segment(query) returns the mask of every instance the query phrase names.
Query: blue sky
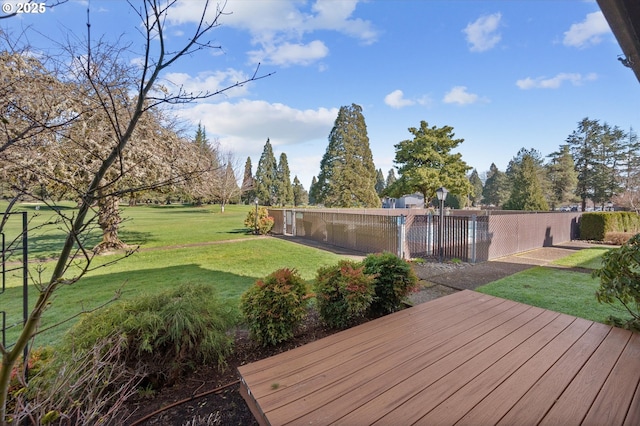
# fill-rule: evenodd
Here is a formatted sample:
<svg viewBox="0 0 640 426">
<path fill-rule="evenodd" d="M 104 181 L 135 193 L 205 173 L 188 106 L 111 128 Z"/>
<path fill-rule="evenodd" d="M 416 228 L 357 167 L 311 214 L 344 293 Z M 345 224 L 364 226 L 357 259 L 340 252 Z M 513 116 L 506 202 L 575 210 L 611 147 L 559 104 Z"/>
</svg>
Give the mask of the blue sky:
<svg viewBox="0 0 640 426">
<path fill-rule="evenodd" d="M 585 116 L 627 129 L 640 127 L 639 113 L 640 85 L 632 71 L 616 60 L 621 51 L 595 1 L 571 0 L 485 1 L 423 0 L 309 0 L 228 0 L 220 26 L 211 33 L 213 43 L 222 47 L 185 58 L 161 77 L 165 85 L 180 85 L 192 91 L 215 90 L 252 75 L 259 61 L 261 72 L 275 75 L 175 111 L 195 127 L 201 121 L 210 139 L 218 139 L 224 150 L 233 151 L 241 166 L 249 155 L 255 169 L 265 142 L 269 137 L 277 157 L 286 152 L 292 176 L 297 175 L 307 190 L 318 169 L 339 107 L 355 103 L 362 106 L 375 165 L 386 174 L 393 166 L 394 144 L 410 137 L 408 127 L 418 127 L 422 119 L 435 126 L 452 125 L 456 138 L 465 139 L 459 147 L 463 160 L 483 174 L 493 162 L 503 171 L 521 147 L 536 149 L 545 155 L 557 150 Z M 126 1 L 71 1 L 40 15 L 25 15 L 0 21 L 0 26 L 16 34 L 25 27 L 34 46 L 45 47 L 47 43 L 37 32 L 56 40 L 86 37 L 86 14 L 89 6 L 93 41 L 100 36 L 131 41 L 131 61 L 138 59 L 142 44 L 135 15 Z M 189 32 L 200 15 L 200 1 L 180 1 L 167 22 L 169 42 L 178 44 Z"/>
</svg>

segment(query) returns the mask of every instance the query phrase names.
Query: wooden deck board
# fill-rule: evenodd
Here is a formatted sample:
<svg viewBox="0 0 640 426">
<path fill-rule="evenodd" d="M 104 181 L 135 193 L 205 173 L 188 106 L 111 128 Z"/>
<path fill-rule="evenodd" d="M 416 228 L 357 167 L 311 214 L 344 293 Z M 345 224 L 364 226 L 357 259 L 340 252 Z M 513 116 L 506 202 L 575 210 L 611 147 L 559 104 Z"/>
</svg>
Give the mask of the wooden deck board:
<svg viewBox="0 0 640 426">
<path fill-rule="evenodd" d="M 456 422 L 469 425 L 559 423 L 610 424 L 637 424 L 640 396 L 640 337 L 629 332 L 561 314 L 469 291 L 463 291 L 361 325 L 293 350 L 238 368 L 243 381 L 242 393 L 259 422 L 273 425 L 296 424 L 452 424 Z"/>
</svg>

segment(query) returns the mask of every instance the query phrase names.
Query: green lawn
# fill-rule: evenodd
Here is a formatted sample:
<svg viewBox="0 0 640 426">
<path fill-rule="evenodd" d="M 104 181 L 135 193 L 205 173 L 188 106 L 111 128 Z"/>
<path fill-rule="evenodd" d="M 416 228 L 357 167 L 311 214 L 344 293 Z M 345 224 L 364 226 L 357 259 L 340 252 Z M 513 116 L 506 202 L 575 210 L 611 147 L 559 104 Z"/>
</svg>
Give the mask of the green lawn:
<svg viewBox="0 0 640 426">
<path fill-rule="evenodd" d="M 61 288 L 57 293 L 50 309 L 45 312 L 42 323 L 42 329 L 59 323 L 85 309 L 91 309 L 109 300 L 117 291 L 122 290 L 122 298 L 129 298 L 141 293 L 152 293 L 185 282 L 214 285 L 220 297 L 237 306 L 241 294 L 258 279 L 282 267 L 296 268 L 306 280 L 311 280 L 319 267 L 337 263 L 342 257 L 332 253 L 274 238 L 257 237 L 247 233 L 242 224 L 249 206 L 232 206 L 223 214 L 219 212 L 219 207 L 195 207 L 175 206 L 123 208 L 124 215 L 132 219 L 126 222 L 121 236 L 125 242 L 141 244 L 139 252 L 110 266 L 94 270 L 74 285 Z M 8 312 L 8 323 L 19 322 L 21 318 L 21 280 L 14 272 L 8 276 L 6 293 L 0 296 L 1 309 Z M 44 333 L 35 340 L 38 346 L 57 341 L 75 319 Z M 31 275 L 37 274 L 37 268 L 44 268 L 43 277 L 53 268 L 53 263 L 49 261 L 30 264 Z M 31 305 L 36 300 L 37 290 L 32 284 L 29 288 Z M 43 244 L 35 244 L 32 249 L 41 255 L 52 248 L 43 249 Z M 117 255 L 99 256 L 100 264 L 115 260 Z M 14 341 L 17 329 L 8 333 L 8 342 Z M 58 236 L 58 243 L 62 234 L 54 230 L 48 233 Z M 36 241 L 42 236 L 34 235 L 29 238 Z"/>
<path fill-rule="evenodd" d="M 592 277 L 590 273 L 576 272 L 550 267 L 535 267 L 482 286 L 476 290 L 480 292 L 564 313 L 598 322 L 605 322 L 608 316 L 612 315 L 621 318 L 630 318 L 629 314 L 620 304 L 612 305 L 598 303 L 595 297 L 595 292 L 599 286 L 599 280 Z M 581 250 L 571 255 L 554 262 L 555 265 L 567 267 L 578 267 L 590 269 L 601 267 L 601 255 L 610 248 L 602 247 L 594 247 Z"/>
</svg>

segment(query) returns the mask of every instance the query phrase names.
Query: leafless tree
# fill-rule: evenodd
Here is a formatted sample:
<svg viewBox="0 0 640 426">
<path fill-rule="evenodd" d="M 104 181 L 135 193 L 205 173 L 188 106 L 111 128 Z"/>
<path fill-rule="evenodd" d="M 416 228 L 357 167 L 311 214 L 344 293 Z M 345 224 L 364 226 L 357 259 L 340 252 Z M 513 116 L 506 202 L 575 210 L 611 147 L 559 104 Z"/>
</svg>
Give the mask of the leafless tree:
<svg viewBox="0 0 640 426">
<path fill-rule="evenodd" d="M 187 93 L 181 88 L 174 92 L 162 90 L 158 85 L 161 74 L 178 61 L 199 51 L 213 47 L 206 39 L 207 35 L 218 26 L 223 13 L 223 7 L 209 13 L 209 2 L 202 4 L 201 19 L 184 45 L 176 51 L 169 51 L 165 40 L 165 23 L 175 1 L 145 0 L 136 11 L 140 18 L 145 47 L 141 68 L 134 74 L 123 63 L 121 56 L 124 48 L 116 46 L 96 49 L 88 41 L 86 54 L 70 64 L 78 71 L 69 89 L 75 93 L 73 105 L 64 105 L 64 113 L 79 117 L 59 128 L 41 127 L 46 130 L 35 147 L 35 154 L 41 149 L 44 154 L 52 143 L 92 144 L 99 140 L 103 148 L 100 152 L 92 152 L 94 162 L 79 169 L 88 175 L 77 185 L 69 188 L 78 200 L 78 207 L 73 216 L 64 218 L 67 230 L 65 239 L 50 276 L 40 284 L 39 295 L 15 344 L 11 349 L 0 346 L 2 365 L 0 372 L 0 424 L 6 425 L 7 396 L 10 374 L 28 342 L 36 333 L 43 312 L 52 302 L 52 297 L 59 287 L 76 283 L 90 268 L 95 254 L 83 245 L 83 236 L 95 215 L 94 206 L 106 197 L 127 192 L 116 185 L 125 179 L 126 171 L 134 169 L 125 161 L 131 145 L 138 139 L 144 139 L 155 128 L 147 126 L 154 109 L 162 105 L 186 103 L 201 98 L 212 97 L 228 89 L 268 76 L 255 73 L 245 80 L 213 93 Z M 0 146 L 5 146 L 4 153 L 19 155 L 8 151 L 27 149 L 7 139 L 16 133 L 8 130 Z M 16 97 L 16 108 L 27 113 L 32 122 L 37 122 L 36 116 L 18 104 L 23 101 Z M 55 178 L 54 170 L 46 170 L 47 177 Z M 58 81 L 65 84 L 65 78 L 57 75 Z M 156 140 L 164 140 L 161 134 Z"/>
</svg>

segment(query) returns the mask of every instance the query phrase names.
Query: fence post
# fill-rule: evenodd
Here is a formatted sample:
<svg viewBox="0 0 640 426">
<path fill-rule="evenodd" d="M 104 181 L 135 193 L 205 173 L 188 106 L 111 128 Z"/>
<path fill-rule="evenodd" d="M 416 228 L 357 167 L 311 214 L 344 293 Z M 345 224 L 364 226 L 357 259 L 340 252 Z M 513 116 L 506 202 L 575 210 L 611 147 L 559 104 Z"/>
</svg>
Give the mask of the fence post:
<svg viewBox="0 0 640 426">
<path fill-rule="evenodd" d="M 471 263 L 476 263 L 476 244 L 477 217 L 474 213 L 471 217 L 472 225 L 472 235 L 471 254 Z"/>
<path fill-rule="evenodd" d="M 406 223 L 406 218 L 403 214 L 399 216 L 397 216 L 398 242 L 397 254 L 399 258 L 405 259 L 404 245 L 405 241 Z"/>
</svg>

